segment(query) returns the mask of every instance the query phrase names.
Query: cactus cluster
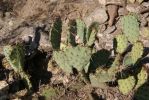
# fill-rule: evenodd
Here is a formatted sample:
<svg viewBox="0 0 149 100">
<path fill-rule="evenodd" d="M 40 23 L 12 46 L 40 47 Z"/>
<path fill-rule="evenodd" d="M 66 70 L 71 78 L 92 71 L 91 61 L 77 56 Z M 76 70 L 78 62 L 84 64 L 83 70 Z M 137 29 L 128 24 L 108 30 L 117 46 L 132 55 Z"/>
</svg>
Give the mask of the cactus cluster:
<svg viewBox="0 0 149 100">
<path fill-rule="evenodd" d="M 90 46 L 94 43 L 95 39 L 95 36 L 97 32 L 97 28 L 98 24 L 94 24 L 87 28 L 84 22 L 80 19 L 76 19 L 75 21 L 70 22 L 68 35 L 66 43 L 68 43 L 69 44 L 64 44 L 60 43 L 61 44 L 60 49 L 57 49 L 53 51 L 53 58 L 60 67 L 64 71 L 69 74 L 70 73 L 72 73 L 72 69 L 74 68 L 78 71 L 81 72 L 79 71 L 86 70 L 84 71 L 88 72 L 89 66 L 90 65 L 91 53 L 92 49 L 88 46 Z M 51 40 L 55 40 L 54 37 L 50 36 Z M 62 45 L 64 46 L 65 45 L 65 48 L 61 49 Z M 73 32 L 75 32 L 78 34 L 73 34 Z M 55 46 L 54 45 L 51 47 L 55 48 Z M 79 42 L 77 42 L 77 39 L 79 39 Z M 51 43 L 51 44 L 55 44 L 56 43 Z M 50 42 L 54 42 L 56 41 L 52 41 Z M 69 45 L 70 44 L 72 45 Z"/>
<path fill-rule="evenodd" d="M 56 62 L 64 71 L 68 73 L 72 73 L 72 69 L 74 68 L 78 70 L 80 73 L 82 70 L 86 70 L 85 71 L 89 77 L 90 82 L 93 87 L 103 87 L 107 86 L 107 83 L 112 82 L 118 82 L 118 86 L 120 91 L 124 94 L 126 95 L 127 94 L 133 90 L 137 89 L 146 82 L 148 76 L 146 71 L 142 66 L 141 69 L 138 74 L 138 72 L 139 66 L 140 60 L 142 57 L 144 49 L 143 45 L 139 40 L 140 31 L 139 30 L 139 24 L 137 16 L 134 14 L 129 14 L 127 15 L 122 17 L 120 21 L 121 21 L 122 33 L 116 36 L 115 38 L 116 42 L 116 46 L 114 46 L 115 54 L 115 58 L 109 61 L 109 58 L 104 59 L 104 64 L 98 64 L 103 60 L 98 58 L 98 57 L 102 57 L 99 51 L 92 52 L 90 51 L 94 51 L 93 46 L 98 30 L 98 23 L 93 23 L 90 27 L 86 27 L 85 23 L 80 19 L 77 19 L 74 24 L 76 28 L 75 28 L 70 25 L 70 27 L 69 31 L 71 31 L 76 32 L 76 36 L 74 35 L 70 34 L 73 32 L 69 32 L 68 37 L 68 42 L 72 45 L 70 46 L 65 45 L 65 50 L 60 49 L 56 51 L 53 52 L 53 57 Z M 76 37 L 77 35 L 78 36 L 81 42 L 76 42 Z M 135 73 L 130 73 L 128 72 L 132 71 Z"/>
<path fill-rule="evenodd" d="M 32 84 L 31 84 L 29 75 L 25 72 L 24 71 L 24 65 L 25 55 L 23 46 L 19 45 L 14 46 L 8 45 L 9 46 L 5 46 L 3 49 L 4 54 L 7 60 L 10 64 L 11 66 L 14 70 L 14 71 L 20 75 L 22 79 L 25 79 L 26 84 L 29 90 L 30 89 L 32 88 Z"/>
<path fill-rule="evenodd" d="M 118 80 L 118 83 L 119 89 L 122 93 L 126 95 L 134 89 L 137 89 L 143 85 L 147 80 L 148 76 L 147 72 L 143 66 L 141 70 L 136 76 L 136 79 L 135 76 L 130 76 L 125 79 L 122 79 Z"/>
</svg>

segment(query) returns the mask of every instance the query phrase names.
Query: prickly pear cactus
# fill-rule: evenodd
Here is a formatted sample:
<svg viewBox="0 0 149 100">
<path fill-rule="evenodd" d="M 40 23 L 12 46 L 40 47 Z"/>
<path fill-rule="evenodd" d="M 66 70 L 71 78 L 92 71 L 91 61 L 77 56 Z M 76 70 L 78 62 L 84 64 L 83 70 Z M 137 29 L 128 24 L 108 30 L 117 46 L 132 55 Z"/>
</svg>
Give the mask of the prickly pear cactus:
<svg viewBox="0 0 149 100">
<path fill-rule="evenodd" d="M 123 60 L 123 66 L 128 67 L 132 65 L 133 65 L 132 59 L 130 53 L 129 53 L 127 54 L 126 54 Z"/>
<path fill-rule="evenodd" d="M 91 73 L 89 77 L 90 79 L 91 85 L 94 87 L 98 87 L 103 88 L 107 87 L 106 83 L 102 82 L 100 82 L 100 81 L 97 76 L 96 76 L 92 74 Z"/>
<path fill-rule="evenodd" d="M 93 44 L 95 41 L 96 35 L 98 31 L 98 28 L 99 24 L 97 23 L 93 23 L 89 28 L 87 33 L 86 31 L 86 38 L 88 47 L 89 46 L 93 45 Z"/>
<path fill-rule="evenodd" d="M 136 15 L 132 14 L 131 14 L 124 16 L 121 20 L 122 26 L 122 30 L 125 35 L 128 39 L 128 41 L 129 41 L 133 44 L 134 43 L 138 40 L 139 36 L 139 25 Z"/>
<path fill-rule="evenodd" d="M 77 30 L 75 26 L 76 26 L 76 22 L 73 20 L 71 21 L 70 21 L 68 26 L 69 28 L 68 29 L 69 31 L 67 37 L 67 41 L 70 45 L 75 46 L 77 45 L 75 38 L 76 36 Z"/>
<path fill-rule="evenodd" d="M 143 49 L 143 44 L 141 42 L 137 42 L 133 45 L 132 50 L 130 54 L 132 59 L 132 63 L 135 64 L 136 63 L 138 59 L 142 57 L 143 51 L 144 47 Z"/>
<path fill-rule="evenodd" d="M 81 43 L 84 43 L 85 41 L 85 28 L 86 28 L 85 24 L 81 19 L 77 19 L 76 22 L 77 27 L 76 25 L 77 29 L 77 34 L 79 37 Z"/>
<path fill-rule="evenodd" d="M 68 48 L 64 51 L 55 51 L 53 55 L 54 60 L 57 62 L 57 63 L 65 72 L 70 73 L 72 72 L 72 68 L 76 68 L 78 71 L 82 71 L 84 68 L 87 69 L 87 68 L 85 68 L 88 63 L 90 62 L 91 52 L 92 51 L 88 48 L 86 47 L 82 47 L 78 46 L 76 47 Z"/>
<path fill-rule="evenodd" d="M 29 75 L 26 74 L 23 69 L 24 65 L 25 54 L 23 48 L 24 47 L 19 45 L 13 46 L 7 45 L 9 46 L 5 46 L 3 49 L 4 54 L 7 60 L 10 64 L 12 68 L 13 68 L 15 72 L 19 74 L 21 77 L 21 78 L 25 79 L 26 82 L 29 89 L 32 87 L 31 83 L 29 79 Z"/>
<path fill-rule="evenodd" d="M 101 68 L 97 68 L 99 69 L 96 69 L 96 73 L 94 74 L 90 74 L 89 78 L 90 76 L 90 79 L 92 86 L 99 87 L 100 87 L 101 83 L 110 82 L 115 80 L 115 76 L 111 74 L 110 74 L 106 71 Z"/>
<path fill-rule="evenodd" d="M 128 45 L 128 41 L 125 35 L 121 34 L 116 36 L 117 46 L 116 51 L 121 54 L 125 51 Z"/>
<path fill-rule="evenodd" d="M 141 86 L 146 82 L 148 78 L 148 74 L 144 67 L 142 67 L 141 71 L 138 73 L 137 77 L 138 79 L 135 89 L 137 89 Z"/>
<path fill-rule="evenodd" d="M 49 39 L 51 43 L 53 49 L 56 50 L 60 49 L 61 36 L 62 28 L 62 22 L 60 18 L 57 18 L 54 24 L 53 25 Z"/>
<path fill-rule="evenodd" d="M 122 94 L 126 95 L 131 91 L 132 91 L 135 86 L 136 81 L 134 77 L 135 76 L 129 76 L 128 78 L 124 79 L 122 79 L 118 80 L 118 85 L 119 89 Z"/>
</svg>

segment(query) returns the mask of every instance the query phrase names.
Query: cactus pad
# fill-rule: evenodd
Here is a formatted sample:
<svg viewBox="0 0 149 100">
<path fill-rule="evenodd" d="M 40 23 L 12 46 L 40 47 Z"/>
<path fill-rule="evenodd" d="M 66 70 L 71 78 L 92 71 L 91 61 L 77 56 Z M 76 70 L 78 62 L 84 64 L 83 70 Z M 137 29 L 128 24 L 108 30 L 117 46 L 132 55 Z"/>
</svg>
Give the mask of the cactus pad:
<svg viewBox="0 0 149 100">
<path fill-rule="evenodd" d="M 143 44 L 141 42 L 137 42 L 133 45 L 132 50 L 130 54 L 132 59 L 132 63 L 135 64 L 139 58 L 141 58 L 143 53 L 144 47 L 143 49 Z"/>
<path fill-rule="evenodd" d="M 144 67 L 143 66 L 140 72 L 139 72 L 137 76 L 138 80 L 138 81 L 135 88 L 137 89 L 138 88 L 144 84 L 147 80 L 148 78 L 148 74 Z"/>
<path fill-rule="evenodd" d="M 94 43 L 96 36 L 96 35 L 98 31 L 99 24 L 97 23 L 93 23 L 89 28 L 87 34 L 86 33 L 87 44 L 88 46 L 92 46 L 93 42 Z"/>
<path fill-rule="evenodd" d="M 25 54 L 23 48 L 24 47 L 19 45 L 13 46 L 7 45 L 9 46 L 5 46 L 3 50 L 4 54 L 6 58 L 10 64 L 12 68 L 13 68 L 16 73 L 20 74 L 21 78 L 25 79 L 26 82 L 29 89 L 32 87 L 31 83 L 29 79 L 29 76 L 24 72 L 23 67 L 24 69 L 24 64 Z"/>
<path fill-rule="evenodd" d="M 138 40 L 139 36 L 139 24 L 136 16 L 132 14 L 131 14 L 124 16 L 121 20 L 122 26 L 122 30 L 125 35 L 128 39 L 128 41 L 129 41 L 133 44 L 134 43 Z"/>
<path fill-rule="evenodd" d="M 90 74 L 90 79 L 92 86 L 99 87 L 101 86 L 98 86 L 102 84 L 100 83 L 104 83 L 101 85 L 104 85 L 106 81 L 107 82 L 115 81 L 115 76 L 111 74 L 110 74 L 106 71 L 100 68 L 98 68 L 97 70 L 96 68 L 96 73 L 94 74 Z"/>
<path fill-rule="evenodd" d="M 49 39 L 51 43 L 52 47 L 52 48 L 57 50 L 60 49 L 61 36 L 62 28 L 62 22 L 60 18 L 57 18 L 54 24 L 53 25 L 51 32 L 50 38 Z"/>
<path fill-rule="evenodd" d="M 77 35 L 79 36 L 81 43 L 84 43 L 85 41 L 85 31 L 86 27 L 84 22 L 80 19 L 76 19 L 76 23 L 77 27 L 76 25 L 77 29 Z"/>
<path fill-rule="evenodd" d="M 53 55 L 54 60 L 57 62 L 57 63 L 65 72 L 70 73 L 72 72 L 72 68 L 76 68 L 79 72 L 80 71 L 85 68 L 88 63 L 89 63 L 91 55 L 91 50 L 89 48 L 85 47 L 82 47 L 78 46 L 76 47 L 68 48 L 64 51 L 55 51 Z"/>
<path fill-rule="evenodd" d="M 120 34 L 120 36 L 119 34 L 116 38 L 117 43 L 117 47 L 116 51 L 121 54 L 125 51 L 128 45 L 128 41 L 125 35 Z"/>
<path fill-rule="evenodd" d="M 118 84 L 120 92 L 125 95 L 126 95 L 131 91 L 132 91 L 135 85 L 136 80 L 135 80 L 134 76 L 129 76 L 128 78 L 124 79 L 122 79 L 118 80 Z"/>
<path fill-rule="evenodd" d="M 130 53 L 129 53 L 127 54 L 126 54 L 123 60 L 123 66 L 127 67 L 132 65 L 133 64 L 132 59 Z"/>
</svg>

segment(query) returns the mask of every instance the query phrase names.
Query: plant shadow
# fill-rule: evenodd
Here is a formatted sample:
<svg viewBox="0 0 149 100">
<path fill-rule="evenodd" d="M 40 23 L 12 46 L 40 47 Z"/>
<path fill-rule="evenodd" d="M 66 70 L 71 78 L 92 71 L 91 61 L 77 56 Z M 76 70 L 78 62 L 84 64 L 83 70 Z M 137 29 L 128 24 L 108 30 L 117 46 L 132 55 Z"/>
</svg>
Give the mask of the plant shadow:
<svg viewBox="0 0 149 100">
<path fill-rule="evenodd" d="M 98 67 L 102 67 L 106 65 L 109 61 L 108 61 L 110 57 L 111 53 L 110 51 L 103 49 L 99 51 L 98 51 L 92 55 L 90 62 L 89 71 L 93 71 L 94 72 Z"/>
</svg>

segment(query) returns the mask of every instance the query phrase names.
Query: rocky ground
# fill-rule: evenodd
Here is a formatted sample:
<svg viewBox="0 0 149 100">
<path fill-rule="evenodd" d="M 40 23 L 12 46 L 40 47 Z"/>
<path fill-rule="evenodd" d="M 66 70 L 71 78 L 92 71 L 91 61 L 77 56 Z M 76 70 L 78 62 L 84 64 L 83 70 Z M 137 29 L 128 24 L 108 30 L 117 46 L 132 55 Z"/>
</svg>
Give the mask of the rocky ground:
<svg viewBox="0 0 149 100">
<path fill-rule="evenodd" d="M 92 22 L 96 22 L 100 23 L 94 47 L 97 51 L 103 49 L 112 50 L 113 46 L 113 40 L 115 36 L 121 32 L 120 22 L 119 21 L 121 17 L 130 13 L 135 13 L 139 16 L 140 32 L 144 32 L 149 25 L 149 0 L 86 0 L 1 0 L 0 3 L 0 100 L 14 99 L 17 100 L 39 100 L 46 100 L 48 96 L 51 99 L 50 95 L 54 96 L 52 100 L 111 100 L 134 100 L 135 91 L 133 91 L 128 95 L 124 95 L 119 92 L 118 87 L 95 88 L 83 82 L 79 79 L 79 75 L 66 75 L 59 67 L 55 67 L 50 60 L 52 55 L 52 49 L 51 45 L 49 41 L 49 34 L 51 30 L 52 25 L 56 18 L 60 18 L 63 24 L 62 29 L 62 34 L 61 41 L 65 41 L 67 33 L 69 21 L 75 19 L 79 18 L 83 20 L 88 27 Z M 30 69 L 31 80 L 34 89 L 34 93 L 28 93 L 27 89 L 25 88 L 24 84 L 17 74 L 13 70 L 4 58 L 3 47 L 9 44 L 24 42 L 34 41 L 36 32 L 40 34 L 38 49 L 34 56 L 34 52 L 29 52 L 27 56 L 30 60 L 24 65 L 30 66 L 29 71 Z M 145 34 L 140 35 L 140 40 L 144 45 L 145 47 L 149 47 L 149 40 Z M 148 98 L 143 100 L 149 100 Z M 35 44 L 32 45 L 34 48 Z M 149 29 L 148 34 L 149 36 Z"/>
</svg>

